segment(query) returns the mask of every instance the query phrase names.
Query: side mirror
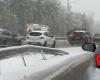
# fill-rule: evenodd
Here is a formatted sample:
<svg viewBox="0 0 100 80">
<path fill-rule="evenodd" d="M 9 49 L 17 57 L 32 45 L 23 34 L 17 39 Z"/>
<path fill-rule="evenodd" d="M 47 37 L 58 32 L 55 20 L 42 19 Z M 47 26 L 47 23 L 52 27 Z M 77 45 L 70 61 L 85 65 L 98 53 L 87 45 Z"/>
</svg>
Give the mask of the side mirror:
<svg viewBox="0 0 100 80">
<path fill-rule="evenodd" d="M 82 49 L 86 51 L 95 52 L 96 48 L 96 45 L 93 43 L 87 43 L 82 45 Z"/>
</svg>

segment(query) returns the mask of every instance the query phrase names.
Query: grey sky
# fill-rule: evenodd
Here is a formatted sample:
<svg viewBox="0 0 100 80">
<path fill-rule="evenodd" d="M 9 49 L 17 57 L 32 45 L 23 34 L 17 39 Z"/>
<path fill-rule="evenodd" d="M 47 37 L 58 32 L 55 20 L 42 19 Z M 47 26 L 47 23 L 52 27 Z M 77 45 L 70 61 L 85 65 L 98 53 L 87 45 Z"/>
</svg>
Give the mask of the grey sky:
<svg viewBox="0 0 100 80">
<path fill-rule="evenodd" d="M 94 14 L 94 16 L 96 20 L 100 20 L 100 0 L 69 0 L 71 4 L 72 8 L 73 11 L 84 12 L 85 12 L 89 14 Z M 61 0 L 64 6 L 68 5 L 67 4 L 67 0 Z"/>
</svg>

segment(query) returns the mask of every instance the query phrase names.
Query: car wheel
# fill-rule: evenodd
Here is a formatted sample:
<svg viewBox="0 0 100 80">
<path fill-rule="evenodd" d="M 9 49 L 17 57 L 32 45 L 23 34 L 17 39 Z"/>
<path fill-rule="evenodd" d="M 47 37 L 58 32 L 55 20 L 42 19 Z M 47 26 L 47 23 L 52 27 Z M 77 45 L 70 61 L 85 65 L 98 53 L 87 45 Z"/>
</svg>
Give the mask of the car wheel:
<svg viewBox="0 0 100 80">
<path fill-rule="evenodd" d="M 55 48 L 56 45 L 56 41 L 54 41 L 52 47 L 53 48 Z"/>
<path fill-rule="evenodd" d="M 7 45 L 7 41 L 5 40 L 3 40 L 2 45 Z"/>
<path fill-rule="evenodd" d="M 17 45 L 21 45 L 22 43 L 22 41 L 20 39 L 17 43 Z"/>
<path fill-rule="evenodd" d="M 39 43 L 37 43 L 37 46 L 43 46 Z"/>
<path fill-rule="evenodd" d="M 47 42 L 45 42 L 43 46 L 46 47 L 47 47 Z"/>
</svg>

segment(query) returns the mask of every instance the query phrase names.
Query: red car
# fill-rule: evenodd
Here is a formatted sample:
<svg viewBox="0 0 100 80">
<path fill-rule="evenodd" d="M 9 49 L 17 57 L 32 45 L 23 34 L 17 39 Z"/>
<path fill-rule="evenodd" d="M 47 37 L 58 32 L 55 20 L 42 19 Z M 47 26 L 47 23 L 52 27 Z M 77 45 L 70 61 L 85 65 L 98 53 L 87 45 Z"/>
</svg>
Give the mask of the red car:
<svg viewBox="0 0 100 80">
<path fill-rule="evenodd" d="M 92 41 L 92 39 L 89 32 L 87 31 L 81 30 L 77 30 L 73 32 L 72 31 L 70 35 L 68 35 L 68 40 L 71 45 L 78 44 L 88 43 L 88 42 Z"/>
</svg>

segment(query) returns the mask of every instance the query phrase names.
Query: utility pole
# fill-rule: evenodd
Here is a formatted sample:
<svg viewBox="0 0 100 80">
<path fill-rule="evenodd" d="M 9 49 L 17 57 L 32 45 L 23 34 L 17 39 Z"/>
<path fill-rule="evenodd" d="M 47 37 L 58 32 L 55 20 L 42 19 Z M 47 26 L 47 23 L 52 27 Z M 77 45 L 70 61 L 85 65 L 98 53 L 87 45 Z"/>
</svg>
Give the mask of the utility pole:
<svg viewBox="0 0 100 80">
<path fill-rule="evenodd" d="M 67 0 L 67 12 L 68 10 L 67 14 L 67 18 L 68 22 L 67 31 L 68 33 L 72 28 L 72 15 L 70 2 L 71 1 Z"/>
<path fill-rule="evenodd" d="M 67 0 L 67 9 L 69 13 L 71 12 L 71 8 L 69 0 Z"/>
</svg>

